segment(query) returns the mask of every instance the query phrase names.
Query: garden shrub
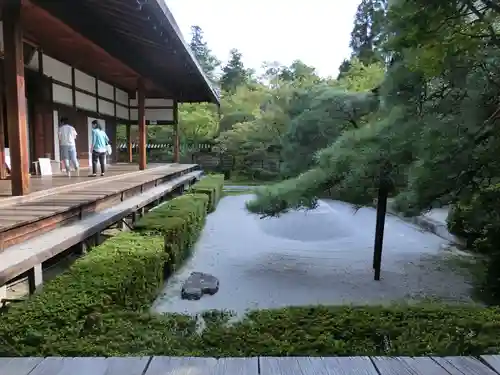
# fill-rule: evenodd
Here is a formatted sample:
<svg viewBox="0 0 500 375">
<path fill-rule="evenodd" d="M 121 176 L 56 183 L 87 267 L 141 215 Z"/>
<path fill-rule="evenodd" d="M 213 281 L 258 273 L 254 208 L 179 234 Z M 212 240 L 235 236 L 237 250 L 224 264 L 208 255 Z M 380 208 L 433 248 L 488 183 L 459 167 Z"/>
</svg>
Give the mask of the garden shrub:
<svg viewBox="0 0 500 375">
<path fill-rule="evenodd" d="M 486 273 L 483 283 L 480 287 L 483 293 L 485 299 L 492 303 L 500 303 L 500 212 L 497 207 L 500 207 L 500 184 L 494 184 L 480 190 L 469 201 L 457 203 L 450 212 L 447 221 L 449 231 L 466 239 L 468 248 L 479 253 L 484 254 L 488 256 L 488 263 Z"/>
<path fill-rule="evenodd" d="M 191 187 L 191 192 L 201 194 L 207 194 L 209 198 L 208 213 L 215 211 L 216 208 L 219 201 L 222 196 L 224 183 L 224 174 L 218 174 L 216 175 L 209 175 L 205 177 L 196 183 Z"/>
<path fill-rule="evenodd" d="M 189 250 L 195 243 L 202 230 L 207 212 L 209 197 L 205 194 L 186 194 L 171 200 L 151 211 L 138 221 L 135 226 L 135 230 L 145 235 L 162 235 L 165 240 L 165 250 L 171 257 L 173 262 L 169 263 L 171 270 L 180 265 L 187 255 Z"/>
<path fill-rule="evenodd" d="M 468 247 L 482 253 L 488 253 L 496 249 L 497 246 L 489 241 L 483 242 L 487 231 L 487 227 L 500 225 L 500 213 L 498 209 L 500 205 L 500 184 L 495 184 L 481 189 L 478 193 L 474 194 L 470 200 L 457 203 L 450 211 L 447 220 L 448 228 L 450 232 L 466 239 Z"/>
<path fill-rule="evenodd" d="M 13 342 L 9 339 L 10 347 L 0 341 L 0 355 L 11 355 L 116 356 L 136 356 L 149 355 L 227 357 L 276 356 L 338 356 L 381 355 L 404 356 L 433 355 L 466 355 L 497 354 L 500 350 L 500 311 L 496 309 L 470 306 L 386 306 L 334 307 L 330 306 L 294 307 L 250 312 L 245 318 L 233 324 L 228 324 L 224 314 L 204 314 L 205 319 L 215 317 L 209 320 L 206 328 L 201 334 L 197 332 L 195 317 L 172 314 L 157 315 L 123 310 L 109 311 L 102 314 L 98 325 L 82 333 L 54 326 L 46 331 L 50 336 L 40 338 L 38 342 L 20 345 L 20 341 Z M 27 330 L 27 324 L 12 323 L 24 326 Z M 50 320 L 44 324 L 51 324 Z"/>
<path fill-rule="evenodd" d="M 163 267 L 167 258 L 164 248 L 164 239 L 160 236 L 143 237 L 139 234 L 131 232 L 121 234 L 108 240 L 74 263 L 67 271 L 45 284 L 42 291 L 32 296 L 28 301 L 13 305 L 0 321 L 0 337 L 7 341 L 8 345 L 23 351 L 23 355 L 33 355 L 39 351 L 58 347 L 61 336 L 78 337 L 85 331 L 99 324 L 101 314 L 112 311 L 139 311 L 149 307 L 163 281 Z M 3 344 L 0 339 L 0 356 L 5 355 Z"/>
</svg>

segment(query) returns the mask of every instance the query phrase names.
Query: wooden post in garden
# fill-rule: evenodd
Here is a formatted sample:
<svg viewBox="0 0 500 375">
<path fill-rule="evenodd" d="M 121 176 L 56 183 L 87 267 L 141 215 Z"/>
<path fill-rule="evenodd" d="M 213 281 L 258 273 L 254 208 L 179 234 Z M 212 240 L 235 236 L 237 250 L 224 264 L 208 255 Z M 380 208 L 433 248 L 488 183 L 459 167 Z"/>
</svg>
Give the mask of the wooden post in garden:
<svg viewBox="0 0 500 375">
<path fill-rule="evenodd" d="M 139 170 L 146 170 L 147 159 L 146 146 L 147 130 L 145 112 L 145 91 L 144 84 L 141 78 L 138 85 L 138 117 L 139 139 Z"/>
<path fill-rule="evenodd" d="M 130 124 L 126 124 L 126 130 L 127 150 L 127 159 L 129 163 L 132 163 L 133 161 L 132 147 L 131 130 L 131 124 L 129 123 Z"/>
<path fill-rule="evenodd" d="M 385 221 L 387 206 L 387 202 L 389 190 L 389 186 L 386 179 L 383 175 L 380 179 L 377 202 L 376 221 L 375 239 L 374 246 L 373 260 L 374 276 L 374 280 L 380 281 L 381 265 L 384 233 Z"/>
<path fill-rule="evenodd" d="M 173 149 L 173 162 L 176 163 L 180 163 L 180 148 L 179 129 L 179 124 L 175 122 L 174 126 L 174 130 Z"/>
</svg>

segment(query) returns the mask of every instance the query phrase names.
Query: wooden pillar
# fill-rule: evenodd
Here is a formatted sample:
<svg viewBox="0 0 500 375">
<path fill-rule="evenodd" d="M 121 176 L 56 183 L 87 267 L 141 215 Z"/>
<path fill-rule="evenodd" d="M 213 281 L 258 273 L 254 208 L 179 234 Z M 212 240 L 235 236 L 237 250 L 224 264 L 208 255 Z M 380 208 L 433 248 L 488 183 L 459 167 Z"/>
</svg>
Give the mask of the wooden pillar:
<svg viewBox="0 0 500 375">
<path fill-rule="evenodd" d="M 180 147 L 179 140 L 180 136 L 179 131 L 178 110 L 178 101 L 174 99 L 173 106 L 173 111 L 174 127 L 174 131 L 173 136 L 174 134 L 173 145 L 173 162 L 175 163 L 179 163 L 180 161 Z"/>
<path fill-rule="evenodd" d="M 34 294 L 42 285 L 43 281 L 43 275 L 42 264 L 40 263 L 41 264 L 36 264 L 28 273 L 28 278 L 29 292 L 30 294 Z"/>
<path fill-rule="evenodd" d="M 3 81 L 0 85 L 0 180 L 5 180 L 7 177 L 7 169 L 5 157 L 5 128 L 6 124 L 4 110 L 4 96 L 3 92 L 4 88 Z"/>
<path fill-rule="evenodd" d="M 117 139 L 118 124 L 116 120 L 114 120 L 113 123 L 112 143 L 112 156 L 111 160 L 115 163 L 119 162 L 118 161 L 118 146 Z"/>
<path fill-rule="evenodd" d="M 5 55 L 4 60 L 4 70 L 6 90 L 6 110 L 11 161 L 11 173 L 12 195 L 17 196 L 25 195 L 29 193 L 30 185 L 29 164 L 27 138 L 27 128 L 25 90 L 24 65 L 22 32 L 21 19 L 21 0 L 12 0 L 5 3 L 3 15 L 3 31 Z"/>
<path fill-rule="evenodd" d="M 138 95 L 138 116 L 139 138 L 139 170 L 146 170 L 146 135 L 147 129 L 146 129 L 145 106 L 145 95 L 143 82 L 139 80 Z"/>
<path fill-rule="evenodd" d="M 131 124 L 126 124 L 126 132 L 127 148 L 128 162 L 131 163 L 133 162 L 133 158 L 131 132 Z"/>
<path fill-rule="evenodd" d="M 46 136 L 44 126 L 44 110 L 45 110 L 43 102 L 42 89 L 41 87 L 37 87 L 37 94 L 35 98 L 34 111 L 34 147 L 34 153 L 35 159 L 41 158 L 45 157 L 45 138 Z"/>
<path fill-rule="evenodd" d="M 173 162 L 175 163 L 179 163 L 180 161 L 180 152 L 179 129 L 179 125 L 180 124 L 176 123 L 174 125 L 174 139 Z"/>
</svg>

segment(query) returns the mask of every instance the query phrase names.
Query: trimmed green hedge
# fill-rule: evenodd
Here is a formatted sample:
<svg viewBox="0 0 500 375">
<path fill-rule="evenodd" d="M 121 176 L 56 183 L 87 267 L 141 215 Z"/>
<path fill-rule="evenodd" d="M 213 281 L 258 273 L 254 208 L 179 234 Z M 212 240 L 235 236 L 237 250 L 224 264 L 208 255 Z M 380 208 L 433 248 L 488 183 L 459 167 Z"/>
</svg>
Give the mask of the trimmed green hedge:
<svg viewBox="0 0 500 375">
<path fill-rule="evenodd" d="M 122 233 L 94 249 L 85 256 L 79 259 L 65 272 L 43 286 L 43 290 L 23 303 L 13 305 L 6 314 L 1 316 L 0 325 L 0 356 L 16 355 L 16 351 L 23 355 L 35 355 L 39 353 L 55 353 L 61 349 L 60 342 L 64 337 L 79 337 L 98 324 L 99 316 L 104 313 L 112 311 L 137 311 L 147 308 L 155 297 L 163 281 L 163 265 L 167 259 L 163 238 L 159 236 L 146 237 L 136 233 Z"/>
<path fill-rule="evenodd" d="M 176 266 L 180 265 L 187 255 L 189 250 L 195 243 L 203 228 L 208 207 L 209 196 L 202 194 L 187 194 L 171 200 L 151 211 L 137 222 L 134 229 L 144 235 L 162 235 L 165 239 L 165 250 L 173 260 L 169 265 L 170 272 L 174 270 Z"/>
<path fill-rule="evenodd" d="M 222 196 L 224 183 L 224 175 L 220 174 L 216 175 L 209 175 L 203 178 L 192 186 L 190 190 L 194 193 L 205 194 L 209 196 L 209 201 L 208 212 L 213 212 L 216 208 L 219 201 Z"/>
<path fill-rule="evenodd" d="M 66 272 L 44 285 L 43 290 L 24 303 L 14 304 L 0 320 L 0 337 L 6 341 L 0 340 L 0 355 L 27 355 L 67 353 L 68 348 L 75 348 L 71 342 L 86 337 L 79 345 L 86 346 L 87 334 L 93 335 L 102 328 L 104 316 L 124 316 L 141 320 L 144 312 L 149 309 L 163 283 L 166 269 L 170 272 L 186 258 L 187 251 L 194 243 L 202 230 L 204 221 L 207 214 L 208 196 L 203 194 L 190 194 L 175 198 L 147 214 L 139 221 L 135 232 L 121 233 L 105 242 L 74 263 Z"/>
</svg>

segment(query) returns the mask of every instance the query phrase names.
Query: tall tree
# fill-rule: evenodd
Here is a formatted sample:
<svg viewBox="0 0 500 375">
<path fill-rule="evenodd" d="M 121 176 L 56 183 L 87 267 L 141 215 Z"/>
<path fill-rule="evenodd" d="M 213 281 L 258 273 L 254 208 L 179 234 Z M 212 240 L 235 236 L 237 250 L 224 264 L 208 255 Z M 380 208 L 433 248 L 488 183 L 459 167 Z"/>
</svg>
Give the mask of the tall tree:
<svg viewBox="0 0 500 375">
<path fill-rule="evenodd" d="M 316 69 L 313 67 L 306 64 L 300 60 L 296 60 L 288 67 L 284 67 L 281 71 L 280 78 L 285 81 L 295 81 L 299 83 L 302 82 L 319 82 L 319 77 L 316 73 Z"/>
<path fill-rule="evenodd" d="M 244 66 L 242 59 L 242 54 L 236 49 L 232 49 L 230 52 L 230 58 L 227 64 L 222 69 L 223 74 L 220 80 L 220 82 L 222 89 L 230 93 L 234 93 L 238 87 L 247 83 L 249 79 L 249 72 Z"/>
<path fill-rule="evenodd" d="M 337 78 L 338 80 L 344 77 L 350 69 L 352 65 L 352 64 L 351 60 L 345 58 L 339 67 L 339 73 Z"/>
<path fill-rule="evenodd" d="M 198 26 L 195 25 L 191 27 L 191 36 L 190 47 L 205 73 L 210 80 L 214 81 L 216 77 L 215 76 L 215 70 L 219 67 L 221 63 L 212 52 L 208 47 L 207 43 L 204 41 L 203 30 Z"/>
<path fill-rule="evenodd" d="M 363 63 L 367 65 L 382 60 L 381 46 L 384 36 L 384 23 L 387 5 L 387 0 L 362 0 L 357 9 L 353 29 L 351 33 L 351 37 L 350 46 L 353 52 L 351 57 L 357 57 Z"/>
</svg>

